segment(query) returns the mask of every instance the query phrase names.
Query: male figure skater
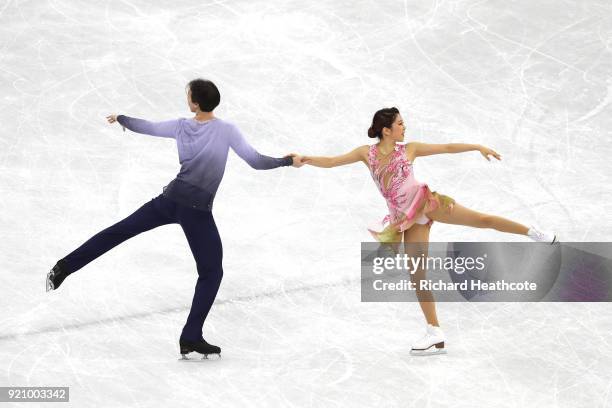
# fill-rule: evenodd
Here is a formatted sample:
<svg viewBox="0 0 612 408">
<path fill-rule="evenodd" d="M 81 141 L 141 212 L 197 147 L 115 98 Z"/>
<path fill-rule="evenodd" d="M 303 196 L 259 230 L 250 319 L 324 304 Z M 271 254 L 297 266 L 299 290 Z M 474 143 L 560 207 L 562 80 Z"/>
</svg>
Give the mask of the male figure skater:
<svg viewBox="0 0 612 408">
<path fill-rule="evenodd" d="M 187 359 L 186 354 L 195 351 L 207 358 L 208 354 L 220 354 L 221 348 L 207 343 L 202 336 L 203 324 L 216 296 L 222 277 L 222 244 L 211 212 L 214 197 L 222 179 L 230 147 L 253 168 L 263 170 L 286 166 L 299 167 L 303 165 L 301 155 L 291 154 L 279 159 L 261 155 L 248 143 L 235 125 L 215 117 L 213 112 L 220 102 L 220 94 L 216 86 L 210 80 L 194 79 L 187 85 L 187 100 L 190 110 L 196 114 L 191 120 L 183 118 L 155 123 L 122 115 L 111 115 L 107 117 L 109 123 L 119 122 L 122 126 L 134 132 L 175 139 L 177 144 L 181 168 L 175 179 L 165 186 L 162 193 L 141 207 L 126 218 L 96 234 L 78 248 L 58 261 L 47 275 L 47 291 L 58 289 L 65 278 L 114 247 L 134 236 L 162 225 L 179 223 L 184 232 L 197 265 L 198 276 L 191 309 L 179 340 L 182 358 Z"/>
</svg>

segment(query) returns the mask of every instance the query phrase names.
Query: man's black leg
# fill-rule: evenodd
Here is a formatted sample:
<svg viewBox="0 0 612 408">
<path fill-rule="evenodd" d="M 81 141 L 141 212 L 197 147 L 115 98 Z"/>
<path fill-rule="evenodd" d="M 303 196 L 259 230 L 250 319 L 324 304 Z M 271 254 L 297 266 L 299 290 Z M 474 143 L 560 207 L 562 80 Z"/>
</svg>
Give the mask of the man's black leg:
<svg viewBox="0 0 612 408">
<path fill-rule="evenodd" d="M 216 296 L 223 276 L 222 261 L 223 254 L 221 240 L 211 212 L 192 209 L 182 206 L 177 212 L 177 217 L 183 229 L 196 262 L 198 276 L 191 308 L 188 318 L 181 335 L 181 341 L 186 342 L 199 342 L 203 340 L 202 331 L 203 325 Z"/>
<path fill-rule="evenodd" d="M 177 205 L 160 195 L 142 206 L 128 217 L 96 234 L 72 252 L 59 261 L 48 274 L 47 285 L 47 290 L 57 289 L 66 277 L 121 243 L 134 236 L 157 227 L 175 222 L 172 209 Z"/>
</svg>

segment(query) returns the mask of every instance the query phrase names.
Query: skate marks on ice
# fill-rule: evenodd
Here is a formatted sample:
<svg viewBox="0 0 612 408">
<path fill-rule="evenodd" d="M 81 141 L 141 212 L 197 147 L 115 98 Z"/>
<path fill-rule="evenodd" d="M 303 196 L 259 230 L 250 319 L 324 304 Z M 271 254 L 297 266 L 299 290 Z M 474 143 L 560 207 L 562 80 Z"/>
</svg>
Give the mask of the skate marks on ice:
<svg viewBox="0 0 612 408">
<path fill-rule="evenodd" d="M 177 313 L 184 313 L 190 311 L 190 306 L 185 307 L 177 307 L 132 313 L 121 316 L 116 316 L 88 321 L 57 326 L 51 326 L 45 327 L 35 330 L 26 331 L 22 333 L 9 333 L 0 335 L 0 341 L 12 340 L 22 336 L 33 336 L 65 331 L 69 330 L 100 326 L 113 323 L 121 323 L 133 320 L 144 319 L 157 315 L 165 315 Z M 275 289 L 251 295 L 239 296 L 229 299 L 216 300 L 215 305 L 231 304 L 235 302 L 255 302 L 261 299 L 270 299 L 282 297 L 291 294 L 295 294 L 314 291 L 321 289 L 347 286 L 353 284 L 358 284 L 359 280 L 355 279 L 344 279 L 336 282 L 315 284 L 289 288 L 283 288 Z"/>
</svg>

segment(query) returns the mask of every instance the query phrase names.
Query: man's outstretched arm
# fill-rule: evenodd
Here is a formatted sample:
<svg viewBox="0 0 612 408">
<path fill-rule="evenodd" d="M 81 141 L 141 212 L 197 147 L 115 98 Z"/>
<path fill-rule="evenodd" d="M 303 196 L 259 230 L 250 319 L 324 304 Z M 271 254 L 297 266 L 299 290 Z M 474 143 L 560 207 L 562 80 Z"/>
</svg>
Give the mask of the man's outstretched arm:
<svg viewBox="0 0 612 408">
<path fill-rule="evenodd" d="M 301 167 L 303 164 L 299 155 L 294 154 L 288 155 L 282 158 L 276 158 L 263 155 L 256 151 L 246 140 L 237 127 L 232 126 L 230 133 L 230 146 L 236 153 L 240 157 L 248 163 L 253 168 L 259 170 L 264 170 L 271 169 L 283 166 L 288 166 Z"/>
<path fill-rule="evenodd" d="M 123 115 L 108 115 L 107 119 L 109 123 L 119 122 L 124 129 L 126 128 L 134 132 L 138 133 L 167 138 L 176 138 L 176 136 L 179 120 L 171 120 L 159 122 L 151 122 L 146 120 L 130 117 Z"/>
</svg>

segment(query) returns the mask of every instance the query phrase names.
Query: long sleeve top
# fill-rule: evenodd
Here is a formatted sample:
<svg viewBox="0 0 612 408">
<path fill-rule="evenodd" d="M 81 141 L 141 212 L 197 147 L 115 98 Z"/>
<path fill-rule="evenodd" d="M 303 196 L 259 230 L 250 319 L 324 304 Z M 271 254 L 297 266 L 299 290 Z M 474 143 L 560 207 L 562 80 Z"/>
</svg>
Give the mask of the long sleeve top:
<svg viewBox="0 0 612 408">
<path fill-rule="evenodd" d="M 163 188 L 163 195 L 177 203 L 201 210 L 211 211 L 214 198 L 223 176 L 230 147 L 254 169 L 265 170 L 293 164 L 292 157 L 278 158 L 268 157 L 257 152 L 245 139 L 237 127 L 232 123 L 216 118 L 203 122 L 183 118 L 155 123 L 140 119 L 119 115 L 116 120 L 124 127 L 134 132 L 155 136 L 175 139 L 177 144 L 179 160 L 181 167 L 175 179 Z"/>
</svg>

